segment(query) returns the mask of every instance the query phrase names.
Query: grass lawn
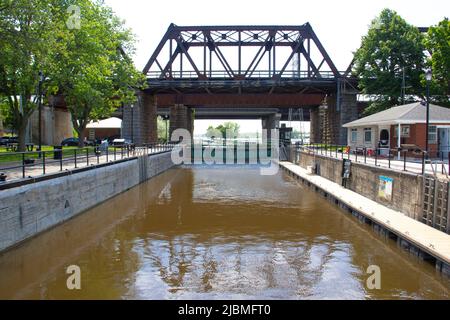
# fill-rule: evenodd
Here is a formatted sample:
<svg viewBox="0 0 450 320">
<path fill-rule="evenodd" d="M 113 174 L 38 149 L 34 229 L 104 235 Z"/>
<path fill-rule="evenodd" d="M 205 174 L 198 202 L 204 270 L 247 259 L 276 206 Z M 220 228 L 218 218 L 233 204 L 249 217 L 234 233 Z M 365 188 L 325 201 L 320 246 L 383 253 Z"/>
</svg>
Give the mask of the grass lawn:
<svg viewBox="0 0 450 320">
<path fill-rule="evenodd" d="M 340 150 L 342 150 L 347 147 L 345 146 L 330 145 L 324 144 L 309 144 L 311 145 L 306 145 L 308 146 L 314 148 L 312 147 L 317 147 L 323 149 L 334 151 L 336 151 L 337 148 L 338 152 Z"/>
<path fill-rule="evenodd" d="M 2 163 L 22 161 L 22 154 L 9 151 L 6 151 L 6 146 L 0 146 L 0 163 Z M 80 148 L 74 147 L 63 147 L 63 157 L 70 157 L 74 155 L 75 150 Z M 52 146 L 42 146 L 42 151 L 46 151 L 45 158 L 53 158 L 53 150 L 54 150 Z M 38 154 L 35 150 L 33 153 L 26 154 L 24 158 L 33 159 L 37 159 L 39 158 Z M 86 148 L 85 148 L 78 151 L 77 154 L 86 154 Z M 94 147 L 89 147 L 89 152 L 91 155 L 94 151 Z"/>
</svg>

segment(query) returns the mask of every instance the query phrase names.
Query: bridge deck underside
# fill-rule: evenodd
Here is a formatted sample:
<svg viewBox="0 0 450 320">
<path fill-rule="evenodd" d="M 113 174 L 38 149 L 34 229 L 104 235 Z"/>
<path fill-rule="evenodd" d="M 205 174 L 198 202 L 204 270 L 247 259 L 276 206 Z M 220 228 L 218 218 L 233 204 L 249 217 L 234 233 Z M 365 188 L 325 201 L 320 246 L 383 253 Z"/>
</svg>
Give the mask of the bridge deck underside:
<svg viewBox="0 0 450 320">
<path fill-rule="evenodd" d="M 161 107 L 168 107 L 175 104 L 182 104 L 194 107 L 272 107 L 288 108 L 309 107 L 319 106 L 327 95 L 336 93 L 337 89 L 337 81 L 333 79 L 321 80 L 301 80 L 291 79 L 275 80 L 271 79 L 247 80 L 223 80 L 205 81 L 192 79 L 188 80 L 157 80 L 153 79 L 148 81 L 150 87 L 145 92 L 156 97 L 157 105 Z"/>
<path fill-rule="evenodd" d="M 281 121 L 286 121 L 290 120 L 295 121 L 310 121 L 310 108 L 302 108 L 294 109 L 290 115 L 288 108 L 245 108 L 241 107 L 237 108 L 221 108 L 217 107 L 215 108 L 201 107 L 195 109 L 195 120 L 211 120 L 215 119 L 220 120 L 245 120 L 260 119 L 275 114 L 281 114 Z M 170 117 L 170 108 L 158 108 L 157 114 L 160 116 Z"/>
</svg>

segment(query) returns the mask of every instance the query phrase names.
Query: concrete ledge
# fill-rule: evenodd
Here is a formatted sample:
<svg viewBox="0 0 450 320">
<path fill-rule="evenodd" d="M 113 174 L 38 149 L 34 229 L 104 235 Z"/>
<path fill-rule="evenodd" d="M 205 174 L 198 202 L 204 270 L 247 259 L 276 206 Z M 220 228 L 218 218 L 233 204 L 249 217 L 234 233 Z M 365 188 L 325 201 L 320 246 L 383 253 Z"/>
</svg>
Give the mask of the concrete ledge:
<svg viewBox="0 0 450 320">
<path fill-rule="evenodd" d="M 347 184 L 347 188 L 357 193 L 382 205 L 403 213 L 416 220 L 420 220 L 422 216 L 422 201 L 423 177 L 417 174 L 364 164 L 352 162 L 351 169 L 351 174 Z M 329 158 L 324 155 L 317 155 L 306 152 L 299 152 L 298 165 L 305 168 L 318 162 L 320 169 L 320 176 L 340 185 L 342 181 L 342 159 Z M 387 200 L 383 199 L 378 196 L 380 176 L 386 176 L 393 179 L 393 183 L 392 200 Z"/>
<path fill-rule="evenodd" d="M 173 166 L 170 152 L 147 156 L 147 155 L 103 165 L 77 169 L 57 176 L 51 175 L 42 177 L 40 181 L 32 183 L 27 183 L 16 187 L 1 191 L 0 196 L 0 252 L 18 244 L 83 212 L 131 188 L 148 179 L 165 171 Z"/>
<path fill-rule="evenodd" d="M 450 257 L 450 236 L 429 226 L 410 218 L 398 211 L 391 209 L 365 197 L 358 193 L 343 187 L 327 179 L 320 176 L 308 174 L 307 170 L 300 167 L 289 162 L 280 162 L 281 167 L 304 181 L 326 197 L 331 199 L 342 208 L 345 209 L 358 218 L 364 221 L 370 221 L 373 225 L 375 230 L 379 232 L 384 232 L 388 236 L 397 240 L 398 244 L 424 259 L 428 259 L 432 256 L 436 261 L 436 269 L 450 276 Z"/>
</svg>

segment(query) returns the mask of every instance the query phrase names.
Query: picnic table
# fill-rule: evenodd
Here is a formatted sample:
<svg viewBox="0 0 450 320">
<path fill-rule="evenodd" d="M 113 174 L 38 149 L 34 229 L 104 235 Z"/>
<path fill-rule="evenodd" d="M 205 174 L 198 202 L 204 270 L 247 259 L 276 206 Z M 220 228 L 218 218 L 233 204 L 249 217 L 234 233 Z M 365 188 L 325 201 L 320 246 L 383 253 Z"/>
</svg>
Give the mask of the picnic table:
<svg viewBox="0 0 450 320">
<path fill-rule="evenodd" d="M 18 143 L 9 143 L 6 145 L 6 149 L 7 153 L 9 151 L 16 152 L 18 149 Z"/>
<path fill-rule="evenodd" d="M 9 151 L 14 152 L 18 151 L 19 144 L 17 143 L 8 143 L 6 146 L 6 151 Z M 36 146 L 32 143 L 27 143 L 26 146 L 26 148 L 28 152 L 32 152 L 34 150 L 34 146 Z"/>
</svg>

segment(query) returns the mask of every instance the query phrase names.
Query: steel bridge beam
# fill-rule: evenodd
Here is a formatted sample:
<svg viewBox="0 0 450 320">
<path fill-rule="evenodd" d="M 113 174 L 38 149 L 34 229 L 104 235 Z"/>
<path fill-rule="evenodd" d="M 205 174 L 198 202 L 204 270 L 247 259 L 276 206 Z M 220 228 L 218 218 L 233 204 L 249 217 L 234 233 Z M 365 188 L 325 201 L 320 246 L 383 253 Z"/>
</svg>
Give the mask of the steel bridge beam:
<svg viewBox="0 0 450 320">
<path fill-rule="evenodd" d="M 214 74 L 219 70 L 211 70 L 213 57 L 216 57 L 230 79 L 242 80 L 252 76 L 258 69 L 260 62 L 267 53 L 269 57 L 270 75 L 275 78 L 280 77 L 295 56 L 303 56 L 307 62 L 308 78 L 320 78 L 323 71 L 331 72 L 335 79 L 342 77 L 344 73 L 339 72 L 309 23 L 298 26 L 177 26 L 172 23 L 143 70 L 144 74 L 153 75 L 156 71 L 160 80 L 174 79 L 174 74 L 178 74 L 178 79 L 183 79 L 183 70 L 187 70 L 182 57 L 187 57 L 189 68 L 194 70 L 198 79 L 215 79 Z M 282 69 L 276 70 L 276 47 L 290 47 L 292 51 L 287 60 L 282 62 Z M 237 58 L 238 70 L 233 70 L 227 56 L 221 51 L 220 47 L 235 47 L 238 51 Z M 250 65 L 245 66 L 242 60 L 242 50 L 247 47 L 259 47 L 258 51 L 251 60 Z M 188 50 L 196 47 L 203 48 L 203 61 L 197 63 Z M 315 63 L 311 53 L 311 44 L 315 45 L 320 56 L 320 63 Z M 167 62 L 167 56 L 162 57 L 162 50 L 168 43 L 170 47 L 169 58 Z M 179 68 L 174 65 L 175 60 L 179 57 L 180 63 Z M 206 68 L 208 55 L 210 68 Z M 173 50 L 174 41 L 177 47 Z M 306 41 L 307 47 L 303 46 Z M 204 67 L 199 69 L 199 65 Z M 162 60 L 166 63 L 161 64 Z M 301 73 L 299 69 L 299 78 Z"/>
<path fill-rule="evenodd" d="M 325 94 L 228 94 L 185 94 L 181 95 L 173 94 L 157 94 L 155 95 L 158 107 L 170 107 L 177 104 L 181 104 L 193 107 L 228 107 L 232 108 L 251 107 L 274 107 L 285 108 L 300 107 L 317 106 L 321 104 L 326 96 Z"/>
</svg>

